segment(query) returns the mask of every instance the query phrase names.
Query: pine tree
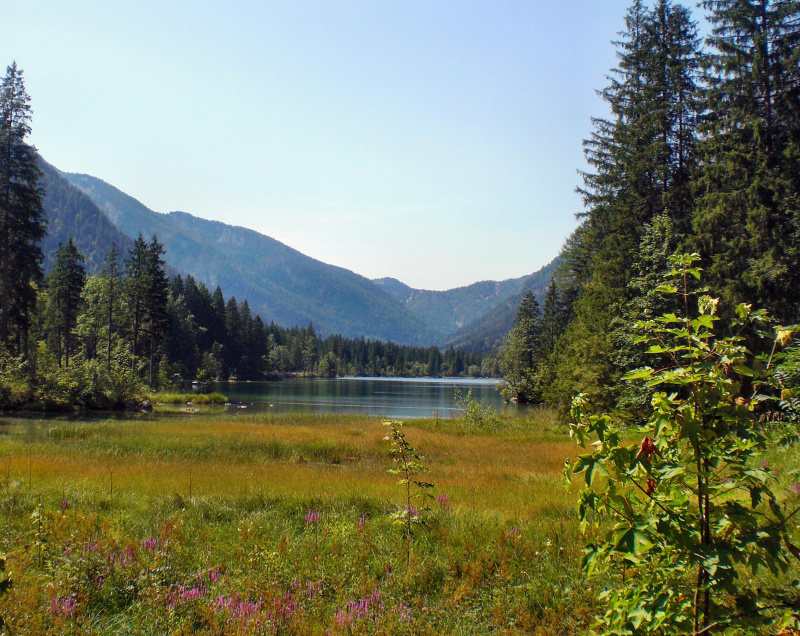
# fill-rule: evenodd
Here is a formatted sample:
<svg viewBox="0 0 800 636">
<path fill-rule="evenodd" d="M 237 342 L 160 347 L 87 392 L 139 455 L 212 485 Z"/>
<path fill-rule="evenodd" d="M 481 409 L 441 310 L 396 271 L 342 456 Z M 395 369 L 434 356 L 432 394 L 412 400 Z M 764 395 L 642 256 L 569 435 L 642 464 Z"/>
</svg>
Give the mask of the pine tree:
<svg viewBox="0 0 800 636">
<path fill-rule="evenodd" d="M 156 353 L 169 325 L 169 319 L 167 314 L 168 294 L 168 280 L 166 275 L 163 246 L 154 234 L 149 245 L 140 233 L 129 253 L 129 257 L 125 264 L 127 276 L 126 285 L 130 310 L 132 314 L 133 326 L 131 349 L 134 365 L 136 356 L 140 355 L 142 339 L 147 346 L 148 372 L 148 383 L 152 386 L 156 375 L 155 364 Z"/>
<path fill-rule="evenodd" d="M 698 96 L 699 43 L 691 16 L 685 8 L 665 0 L 659 0 L 651 11 L 641 0 L 635 0 L 627 13 L 621 40 L 616 43 L 619 61 L 601 95 L 610 106 L 611 118 L 594 120 L 593 136 L 584 142 L 586 158 L 592 170 L 583 175 L 582 195 L 586 211 L 579 216 L 584 221 L 565 245 L 559 278 L 565 314 L 571 321 L 556 349 L 554 373 L 549 374 L 553 385 L 544 388 L 547 398 L 565 404 L 578 392 L 595 392 L 594 399 L 609 401 L 600 407 L 612 406 L 614 399 L 613 391 L 606 391 L 625 370 L 615 367 L 609 342 L 614 320 L 632 294 L 628 285 L 634 275 L 634 265 L 644 229 L 654 217 L 665 213 L 680 232 L 688 230 L 693 203 L 691 185 L 695 168 L 696 131 L 699 107 Z"/>
<path fill-rule="evenodd" d="M 163 256 L 165 252 L 163 245 L 158 241 L 157 236 L 153 235 L 147 250 L 145 290 L 145 300 L 143 321 L 146 331 L 149 346 L 148 357 L 148 384 L 153 388 L 155 373 L 154 365 L 156 353 L 167 330 L 169 323 L 169 319 L 167 311 L 168 299 L 168 280 L 165 269 L 166 264 Z"/>
<path fill-rule="evenodd" d="M 148 251 L 147 243 L 140 232 L 134 243 L 133 247 L 129 249 L 129 256 L 125 263 L 126 278 L 125 283 L 126 292 L 132 325 L 131 342 L 131 366 L 135 367 L 136 359 L 139 354 L 139 341 L 141 332 L 143 316 L 147 293 Z"/>
<path fill-rule="evenodd" d="M 24 356 L 27 352 L 28 333 L 36 303 L 35 283 L 42 280 L 42 255 L 40 243 L 45 233 L 45 221 L 42 206 L 42 193 L 38 186 L 41 173 L 36 160 L 36 150 L 24 142 L 30 131 L 30 99 L 25 90 L 22 71 L 12 62 L 0 86 L 0 348 Z"/>
<path fill-rule="evenodd" d="M 800 313 L 800 113 L 800 3 L 783 0 L 715 0 L 702 3 L 709 12 L 712 31 L 709 41 L 712 51 L 707 55 L 708 115 L 702 147 L 702 167 L 699 183 L 699 206 L 693 223 L 699 237 L 696 245 L 705 259 L 711 285 L 721 290 L 731 303 L 745 301 L 765 307 L 781 321 L 797 321 Z"/>
<path fill-rule="evenodd" d="M 110 374 L 111 369 L 112 351 L 112 344 L 114 333 L 114 307 L 119 293 L 120 281 L 119 254 L 115 243 L 112 243 L 112 247 L 106 255 L 104 260 L 105 264 L 103 272 L 103 277 L 106 287 L 107 319 L 107 370 Z"/>
<path fill-rule="evenodd" d="M 85 280 L 84 258 L 78 251 L 73 241 L 70 238 L 66 245 L 60 245 L 56 253 L 55 264 L 47 280 L 49 313 L 48 320 L 51 339 L 55 343 L 58 366 L 62 367 L 62 357 L 65 361 L 64 366 L 69 367 L 70 357 L 74 345 L 72 334 L 77 322 Z"/>
<path fill-rule="evenodd" d="M 541 400 L 541 392 L 538 381 L 537 372 L 540 361 L 538 357 L 542 350 L 542 329 L 540 312 L 537 300 L 531 291 L 527 291 L 522 300 L 515 321 L 515 325 L 506 337 L 498 353 L 500 369 L 506 384 L 503 390 L 504 397 L 522 402 L 536 402 Z"/>
</svg>

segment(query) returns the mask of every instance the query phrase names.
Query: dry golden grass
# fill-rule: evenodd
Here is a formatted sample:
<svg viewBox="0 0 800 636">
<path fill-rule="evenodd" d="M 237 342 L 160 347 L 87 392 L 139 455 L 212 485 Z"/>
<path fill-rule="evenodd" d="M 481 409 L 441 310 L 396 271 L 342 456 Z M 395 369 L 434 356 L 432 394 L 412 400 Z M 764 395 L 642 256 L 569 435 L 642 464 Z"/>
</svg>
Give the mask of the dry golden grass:
<svg viewBox="0 0 800 636">
<path fill-rule="evenodd" d="M 405 634 L 442 633 L 569 634 L 591 617 L 594 593 L 578 571 L 580 546 L 572 496 L 560 485 L 562 464 L 577 451 L 545 411 L 529 421 L 504 422 L 493 431 L 476 430 L 464 423 L 433 420 L 406 423 L 406 439 L 425 456 L 426 480 L 436 484 L 434 495 L 447 494 L 446 506 L 434 501 L 410 541 L 391 515 L 406 503 L 396 477 L 386 471 L 393 466 L 386 428 L 379 419 L 357 416 L 280 415 L 163 415 L 116 420 L 14 420 L 0 423 L 0 517 L 8 569 L 16 573 L 14 587 L 0 598 L 0 613 L 19 634 L 110 633 L 260 633 Z M 251 616 L 236 616 L 214 602 L 219 598 L 267 602 Z M 360 619 L 341 615 L 378 592 L 382 604 Z M 173 608 L 175 590 L 191 587 L 196 595 Z M 291 617 L 280 627 L 267 615 L 273 607 Z M 310 597 L 303 586 L 318 586 L 322 594 Z M 24 617 L 15 610 L 23 604 L 31 610 Z M 198 591 L 198 575 L 210 591 Z M 201 573 L 217 571 L 214 581 Z"/>
<path fill-rule="evenodd" d="M 173 416 L 151 420 L 80 422 L 21 421 L 11 425 L 11 432 L 0 443 L 9 480 L 57 490 L 80 488 L 105 493 L 124 493 L 147 497 L 161 497 L 176 494 L 193 496 L 259 494 L 269 497 L 295 498 L 356 496 L 379 500 L 395 500 L 399 494 L 394 478 L 385 471 L 392 464 L 381 420 L 363 417 L 319 416 L 231 417 Z M 566 458 L 575 455 L 576 447 L 566 439 L 553 442 L 550 435 L 537 431 L 535 423 L 494 434 L 468 434 L 462 429 L 434 430 L 424 422 L 417 426 L 412 422 L 405 426 L 409 441 L 425 456 L 431 481 L 452 500 L 455 508 L 465 508 L 503 519 L 565 505 L 567 496 L 561 485 L 560 473 Z M 31 436 L 39 441 L 25 443 Z"/>
</svg>

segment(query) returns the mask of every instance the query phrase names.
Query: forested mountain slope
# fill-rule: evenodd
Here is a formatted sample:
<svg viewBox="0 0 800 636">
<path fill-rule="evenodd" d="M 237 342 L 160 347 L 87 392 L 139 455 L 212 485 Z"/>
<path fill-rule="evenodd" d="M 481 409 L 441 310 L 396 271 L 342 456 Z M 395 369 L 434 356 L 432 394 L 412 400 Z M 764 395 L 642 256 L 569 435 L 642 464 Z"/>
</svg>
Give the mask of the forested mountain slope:
<svg viewBox="0 0 800 636">
<path fill-rule="evenodd" d="M 43 205 L 47 221 L 47 232 L 42 245 L 45 271 L 49 271 L 53 265 L 55 253 L 60 243 L 66 244 L 71 237 L 80 253 L 84 256 L 86 270 L 90 273 L 97 273 L 102 270 L 104 258 L 111 247 L 112 243 L 116 243 L 119 253 L 126 254 L 133 241 L 120 231 L 87 195 L 64 178 L 58 170 L 40 158 L 38 162 L 44 174 L 38 185 L 45 191 Z"/>
<path fill-rule="evenodd" d="M 412 288 L 393 278 L 376 279 L 374 282 L 401 302 L 416 316 L 443 333 L 450 335 L 470 324 L 521 291 L 529 276 L 501 281 L 481 281 L 470 285 L 443 291 L 422 290 Z"/>
<path fill-rule="evenodd" d="M 521 301 L 526 292 L 531 290 L 541 305 L 548 284 L 554 275 L 559 263 L 558 257 L 538 271 L 522 279 L 515 279 L 520 281 L 517 292 L 498 303 L 488 311 L 447 338 L 443 345 L 451 346 L 484 353 L 488 353 L 497 349 L 503 338 L 511 329 Z"/>
<path fill-rule="evenodd" d="M 363 336 L 410 344 L 429 344 L 443 336 L 427 325 L 368 279 L 342 268 L 322 263 L 256 231 L 198 218 L 184 212 L 156 213 L 135 199 L 99 179 L 88 175 L 68 174 L 67 178 L 90 197 L 116 226 L 129 237 L 157 235 L 166 248 L 168 262 L 180 272 L 189 273 L 210 287 L 221 286 L 227 294 L 249 301 L 250 307 L 264 319 L 285 326 L 313 323 L 322 333 L 337 333 L 352 337 Z"/>
</svg>

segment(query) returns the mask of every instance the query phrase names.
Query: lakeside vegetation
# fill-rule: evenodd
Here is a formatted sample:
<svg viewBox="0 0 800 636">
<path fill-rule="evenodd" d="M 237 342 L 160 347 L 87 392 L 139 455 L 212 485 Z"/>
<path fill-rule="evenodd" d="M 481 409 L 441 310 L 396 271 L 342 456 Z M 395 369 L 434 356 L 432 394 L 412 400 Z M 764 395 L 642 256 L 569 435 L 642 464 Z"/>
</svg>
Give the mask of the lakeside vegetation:
<svg viewBox="0 0 800 636">
<path fill-rule="evenodd" d="M 597 595 L 610 581 L 605 577 L 587 580 L 580 566 L 584 542 L 572 491 L 562 488 L 562 465 L 577 452 L 553 412 L 545 410 L 530 419 L 504 419 L 487 429 L 467 419 L 407 421 L 405 432 L 429 469 L 424 478 L 435 484 L 429 510 L 421 509 L 409 543 L 393 516 L 404 504 L 404 490 L 387 470 L 393 466 L 386 428 L 377 418 L 331 415 L 142 415 L 104 419 L 2 420 L 5 433 L 0 440 L 0 521 L 4 529 L 5 576 L 13 582 L 0 597 L 0 613 L 10 633 L 198 633 L 465 634 L 575 634 L 587 629 L 599 607 Z M 800 463 L 797 448 L 764 456 L 784 489 L 793 485 L 787 469 Z M 780 581 L 763 571 L 756 582 L 766 587 Z M 754 624 L 752 634 L 774 634 Z"/>
<path fill-rule="evenodd" d="M 403 506 L 403 490 L 386 470 L 393 466 L 385 428 L 379 419 L 354 416 L 159 415 L 85 421 L 70 419 L 5 421 L 0 450 L 4 478 L 0 495 L 6 575 L 14 581 L 0 598 L 0 613 L 12 633 L 254 633 L 464 633 L 573 633 L 593 615 L 596 584 L 588 584 L 578 570 L 582 543 L 571 495 L 560 486 L 562 463 L 576 451 L 550 413 L 544 410 L 533 420 L 507 420 L 485 431 L 464 420 L 421 420 L 405 424 L 408 438 L 422 454 L 434 487 L 430 510 L 421 510 L 409 543 L 391 515 Z"/>
<path fill-rule="evenodd" d="M 798 442 L 800 438 L 800 209 L 800 4 L 781 2 L 704 1 L 712 31 L 704 46 L 687 7 L 664 0 L 648 5 L 636 0 L 627 13 L 609 86 L 601 93 L 612 110 L 584 144 L 591 171 L 584 175 L 582 224 L 567 241 L 542 303 L 526 294 L 497 361 L 508 382 L 506 397 L 552 405 L 529 420 L 502 419 L 460 395 L 464 417 L 455 421 L 424 420 L 386 431 L 378 420 L 355 417 L 215 415 L 183 419 L 177 413 L 127 419 L 14 422 L 0 441 L 6 476 L 0 518 L 4 525 L 0 612 L 10 631 L 22 633 L 519 633 L 568 634 L 592 629 L 611 634 L 795 634 L 800 627 Z M 71 239 L 59 247 L 51 273 L 44 279 L 39 246 L 44 230 L 34 150 L 25 144 L 30 111 L 20 72 L 12 65 L 4 79 L 0 174 L 2 283 L 0 299 L 0 406 L 113 407 L 135 404 L 150 390 L 168 391 L 180 377 L 250 379 L 291 372 L 307 375 L 491 375 L 497 363 L 465 352 L 318 335 L 313 326 L 289 329 L 264 324 L 248 307 L 185 276 L 168 277 L 162 244 L 139 236 L 122 262 L 112 246 L 103 275 L 86 277 L 81 256 Z M 586 483 L 580 493 L 558 487 L 565 462 L 567 480 L 577 474 Z M 435 483 L 431 498 L 410 499 L 412 480 L 423 490 Z M 589 452 L 578 451 L 566 438 L 566 418 L 571 435 Z"/>
</svg>

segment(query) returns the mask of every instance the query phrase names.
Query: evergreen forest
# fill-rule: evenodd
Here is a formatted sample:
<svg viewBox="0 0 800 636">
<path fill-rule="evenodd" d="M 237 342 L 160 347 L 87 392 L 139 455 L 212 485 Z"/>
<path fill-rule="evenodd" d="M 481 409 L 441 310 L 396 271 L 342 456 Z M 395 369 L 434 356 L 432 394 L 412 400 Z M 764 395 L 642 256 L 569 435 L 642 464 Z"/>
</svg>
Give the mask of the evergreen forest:
<svg viewBox="0 0 800 636">
<path fill-rule="evenodd" d="M 579 223 L 553 262 L 529 277 L 438 292 L 411 289 L 394 278 L 374 282 L 308 258 L 281 244 L 258 262 L 241 248 L 239 282 L 266 263 L 285 277 L 286 288 L 263 278 L 262 301 L 235 296 L 168 260 L 165 241 L 183 246 L 183 264 L 205 256 L 187 237 L 226 228 L 251 245 L 276 247 L 274 239 L 174 212 L 155 219 L 174 232 L 122 232 L 108 209 L 132 222 L 157 213 L 91 176 L 72 175 L 87 191 L 104 190 L 106 202 L 89 208 L 29 143 L 32 110 L 21 70 L 12 62 L 0 84 L 0 409 L 131 409 L 130 414 L 5 417 L 0 443 L 5 488 L 0 487 L 0 632 L 26 634 L 540 634 L 796 636 L 800 633 L 800 344 L 800 2 L 785 0 L 702 0 L 696 12 L 674 0 L 632 0 L 615 46 L 617 62 L 599 93 L 608 108 L 583 144 L 588 169 L 581 173 Z M 502 377 L 506 400 L 544 405 L 499 413 L 455 389 L 457 415 L 401 421 L 344 413 L 242 412 L 235 408 L 143 408 L 156 391 L 177 391 L 186 380 L 260 380 L 292 375 L 327 377 L 347 375 Z M 448 324 L 448 349 L 392 343 L 386 338 L 336 335 L 315 320 L 302 327 L 262 319 L 263 298 L 320 303 L 347 289 L 348 304 L 316 308 L 351 328 L 378 314 L 347 311 L 363 304 L 396 322 L 419 345 L 435 331 L 421 317 Z M 238 249 L 230 241 L 214 260 L 221 264 Z M 290 295 L 290 286 L 313 288 L 311 296 Z M 101 241 L 89 236 L 109 220 Z"/>
<path fill-rule="evenodd" d="M 2 83 L 0 146 L 2 283 L 0 289 L 0 407 L 59 408 L 69 407 L 116 408 L 136 405 L 147 392 L 178 390 L 183 382 L 197 380 L 203 385 L 216 380 L 263 380 L 289 375 L 334 377 L 345 375 L 394 376 L 475 376 L 497 373 L 493 359 L 459 349 L 400 345 L 385 341 L 318 334 L 311 323 L 304 327 L 284 328 L 254 315 L 246 299 L 226 298 L 218 285 L 213 292 L 190 276 L 171 273 L 165 259 L 165 250 L 155 234 L 148 242 L 141 234 L 134 242 L 115 230 L 105 217 L 86 217 L 69 212 L 83 209 L 74 201 L 78 191 L 71 189 L 25 140 L 30 132 L 30 99 L 24 87 L 23 71 L 12 63 Z M 53 227 L 47 228 L 43 204 L 47 197 L 56 213 Z M 63 238 L 48 261 L 43 250 L 55 237 Z M 92 250 L 81 254 L 70 231 Z M 87 240 L 87 224 L 94 224 L 98 240 Z"/>
<path fill-rule="evenodd" d="M 729 321 L 737 302 L 765 310 L 781 325 L 796 324 L 800 317 L 800 5 L 796 2 L 723 0 L 702 2 L 710 33 L 703 42 L 690 8 L 668 0 L 659 0 L 651 5 L 637 0 L 628 9 L 616 48 L 618 65 L 609 72 L 607 85 L 599 91 L 610 114 L 594 119 L 592 135 L 583 142 L 588 169 L 578 190 L 584 203 L 579 226 L 564 243 L 557 270 L 542 299 L 527 295 L 519 306 L 515 325 L 502 344 L 499 359 L 508 397 L 558 406 L 566 414 L 574 395 L 581 394 L 594 411 L 621 409 L 635 420 L 648 405 L 651 393 L 640 384 L 621 382 L 626 373 L 650 363 L 646 345 L 637 340 L 637 320 L 683 309 L 657 291 L 675 253 L 698 253 L 705 287 L 722 298 L 722 319 Z M 747 342 L 758 351 L 754 337 Z"/>
</svg>

